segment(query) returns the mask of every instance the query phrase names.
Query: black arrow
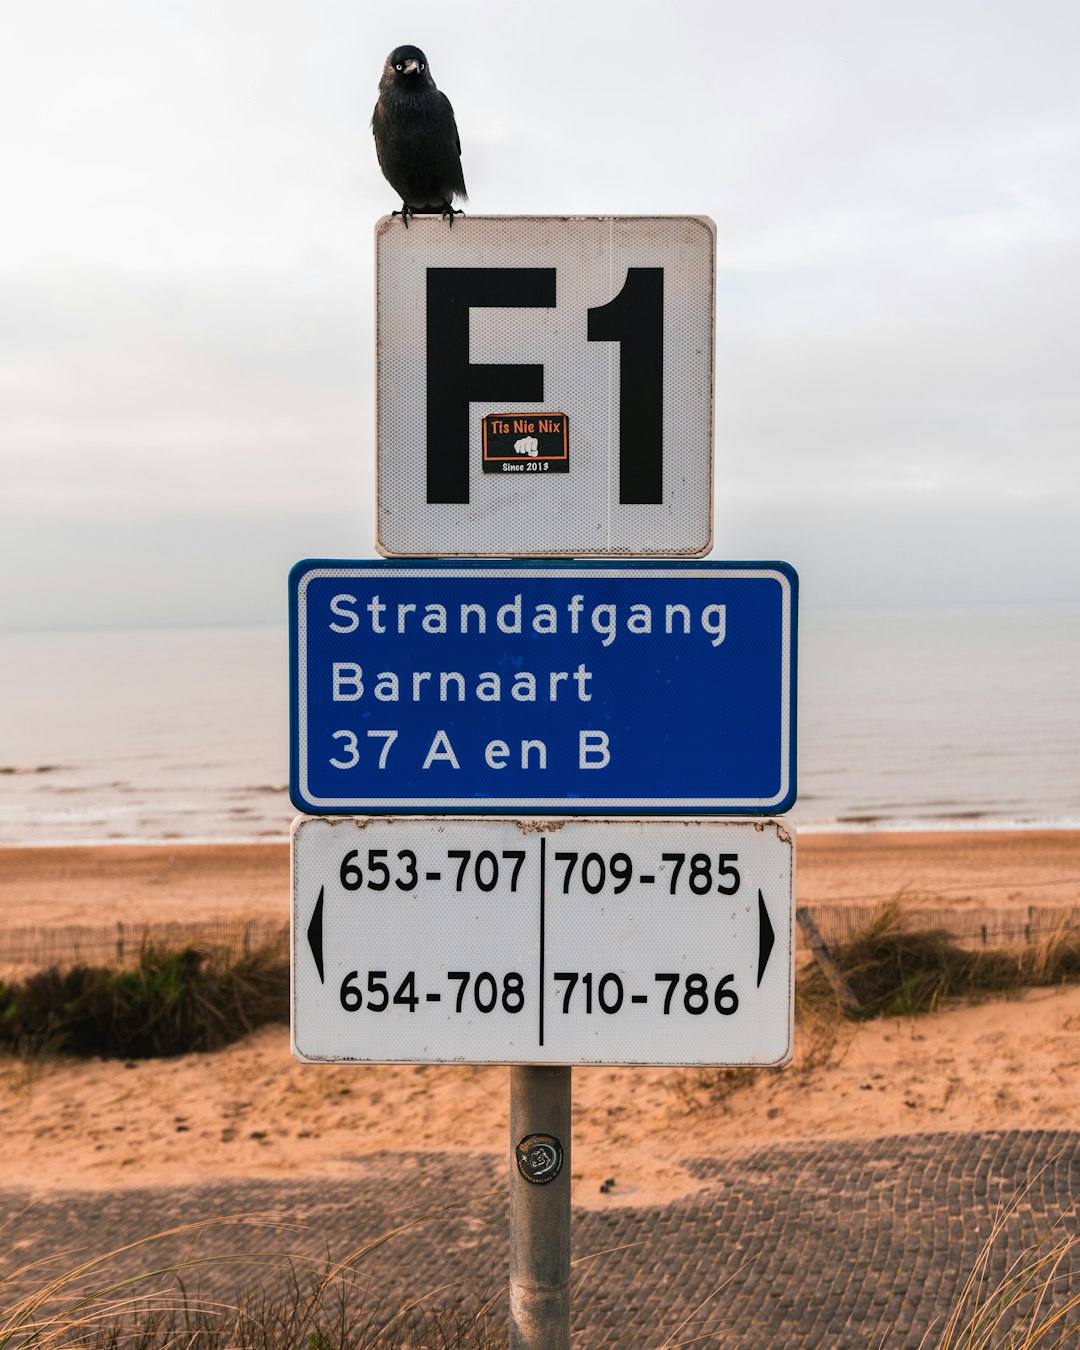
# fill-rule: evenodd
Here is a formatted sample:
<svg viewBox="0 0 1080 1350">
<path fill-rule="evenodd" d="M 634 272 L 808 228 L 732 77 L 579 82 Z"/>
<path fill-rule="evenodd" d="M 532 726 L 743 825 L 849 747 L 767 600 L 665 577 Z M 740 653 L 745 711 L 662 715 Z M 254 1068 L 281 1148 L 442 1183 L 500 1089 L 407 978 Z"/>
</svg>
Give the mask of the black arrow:
<svg viewBox="0 0 1080 1350">
<path fill-rule="evenodd" d="M 312 917 L 307 929 L 307 940 L 315 961 L 317 970 L 321 983 L 325 983 L 324 975 L 322 922 L 323 916 L 324 888 L 321 888 Z"/>
<path fill-rule="evenodd" d="M 775 933 L 767 912 L 761 890 L 759 888 L 758 897 L 759 931 L 759 952 L 757 978 L 757 986 L 759 987 L 775 942 Z M 321 910 L 321 893 L 320 895 L 320 912 Z"/>
</svg>

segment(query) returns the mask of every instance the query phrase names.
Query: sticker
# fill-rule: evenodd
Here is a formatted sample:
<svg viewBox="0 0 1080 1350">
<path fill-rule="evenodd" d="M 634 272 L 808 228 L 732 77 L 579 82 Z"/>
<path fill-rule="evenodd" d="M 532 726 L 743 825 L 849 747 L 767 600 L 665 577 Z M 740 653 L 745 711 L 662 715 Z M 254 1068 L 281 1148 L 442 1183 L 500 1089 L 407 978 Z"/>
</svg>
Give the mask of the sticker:
<svg viewBox="0 0 1080 1350">
<path fill-rule="evenodd" d="M 516 1159 L 519 1172 L 524 1179 L 531 1184 L 542 1185 L 553 1181 L 559 1174 L 562 1168 L 564 1153 L 562 1144 L 556 1137 L 544 1134 L 531 1134 L 522 1139 L 516 1147 Z"/>
<path fill-rule="evenodd" d="M 483 470 L 489 473 L 539 474 L 568 472 L 568 419 L 565 413 L 509 413 L 486 415 L 482 422 Z"/>
</svg>

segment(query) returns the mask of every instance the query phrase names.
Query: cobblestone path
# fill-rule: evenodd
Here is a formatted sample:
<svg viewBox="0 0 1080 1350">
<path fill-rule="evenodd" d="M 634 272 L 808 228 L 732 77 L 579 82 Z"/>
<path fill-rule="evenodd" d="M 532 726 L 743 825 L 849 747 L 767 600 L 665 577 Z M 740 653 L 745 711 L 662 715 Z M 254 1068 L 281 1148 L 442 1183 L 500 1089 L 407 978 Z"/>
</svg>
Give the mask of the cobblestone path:
<svg viewBox="0 0 1080 1350">
<path fill-rule="evenodd" d="M 933 1333 L 956 1304 L 996 1216 L 1011 1204 L 986 1271 L 990 1285 L 1050 1229 L 1077 1232 L 1080 1194 L 1080 1132 L 944 1134 L 766 1147 L 688 1163 L 701 1185 L 696 1194 L 660 1207 L 574 1212 L 574 1344 L 585 1350 L 610 1345 L 649 1348 L 689 1343 L 706 1350 L 885 1347 L 894 1350 L 936 1345 Z M 28 1191 L 0 1190 L 0 1310 L 30 1284 L 19 1267 L 76 1247 L 94 1255 L 178 1224 L 227 1215 L 269 1213 L 290 1225 L 284 1231 L 230 1224 L 183 1236 L 115 1258 L 110 1273 L 132 1272 L 195 1254 L 212 1258 L 202 1276 L 201 1294 L 227 1294 L 268 1274 L 267 1252 L 339 1256 L 412 1220 L 421 1220 L 377 1246 L 361 1259 L 362 1286 L 374 1319 L 385 1321 L 418 1295 L 438 1290 L 422 1304 L 428 1311 L 458 1305 L 467 1315 L 489 1300 L 494 1325 L 504 1325 L 507 1229 L 506 1164 L 491 1155 L 385 1154 L 357 1159 L 352 1179 L 231 1183 L 103 1193 L 68 1191 L 33 1200 Z M 1080 1258 L 1059 1270 L 1060 1296 L 1080 1291 Z M 59 1265 L 69 1270 L 78 1260 L 70 1254 Z"/>
</svg>

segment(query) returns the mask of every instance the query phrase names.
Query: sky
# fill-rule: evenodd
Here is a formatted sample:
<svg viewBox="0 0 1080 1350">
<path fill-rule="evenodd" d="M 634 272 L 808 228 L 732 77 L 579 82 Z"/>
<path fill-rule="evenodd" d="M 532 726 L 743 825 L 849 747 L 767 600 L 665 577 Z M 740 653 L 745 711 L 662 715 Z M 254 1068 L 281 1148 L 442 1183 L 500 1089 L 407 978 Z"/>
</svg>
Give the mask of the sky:
<svg viewBox="0 0 1080 1350">
<path fill-rule="evenodd" d="M 384 57 L 398 43 L 420 44 L 456 111 L 473 214 L 708 214 L 717 224 L 715 559 L 785 559 L 798 569 L 809 606 L 1080 599 L 1080 81 L 1080 9 L 1071 0 L 703 3 L 412 3 L 404 7 L 332 0 L 0 0 L 0 483 L 0 629 L 281 621 L 289 567 L 303 556 L 373 557 L 373 227 L 398 201 L 378 170 L 369 124 Z"/>
</svg>

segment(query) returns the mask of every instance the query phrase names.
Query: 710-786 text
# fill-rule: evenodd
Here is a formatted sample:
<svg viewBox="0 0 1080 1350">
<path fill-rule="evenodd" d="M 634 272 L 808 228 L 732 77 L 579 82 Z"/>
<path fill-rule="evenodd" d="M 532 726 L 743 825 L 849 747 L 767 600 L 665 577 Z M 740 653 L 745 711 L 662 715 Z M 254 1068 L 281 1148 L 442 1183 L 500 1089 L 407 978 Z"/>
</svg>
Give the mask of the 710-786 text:
<svg viewBox="0 0 1080 1350">
<path fill-rule="evenodd" d="M 678 973 L 664 972 L 652 975 L 661 988 L 653 991 L 657 1005 L 662 1001 L 662 1015 L 667 1016 L 682 1011 L 694 1017 L 713 1009 L 723 1017 L 736 1013 L 740 1002 L 732 984 L 734 974 L 725 975 L 712 986 L 706 976 L 695 972 L 684 977 Z M 348 1013 L 365 1009 L 378 1014 L 397 1004 L 414 1014 L 423 1003 L 441 1004 L 445 996 L 441 988 L 418 992 L 415 970 L 406 972 L 391 997 L 386 970 L 365 971 L 365 982 L 362 986 L 360 970 L 352 970 L 344 977 L 339 992 L 340 1004 Z M 458 987 L 446 992 L 446 1002 L 453 1001 L 455 1014 L 492 1013 L 500 1006 L 506 1013 L 517 1014 L 527 1005 L 523 974 L 511 970 L 500 978 L 488 971 L 476 973 L 449 969 L 445 979 Z M 591 972 L 555 971 L 551 977 L 562 989 L 561 1013 L 568 1016 L 572 1010 L 590 1015 L 596 1010 L 608 1015 L 619 1013 L 627 1002 L 623 978 L 613 971 L 598 976 Z M 651 1001 L 647 991 L 630 994 L 629 1005 L 646 1005 Z"/>
</svg>

